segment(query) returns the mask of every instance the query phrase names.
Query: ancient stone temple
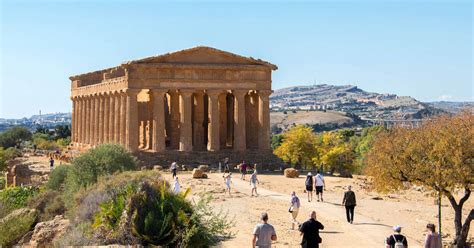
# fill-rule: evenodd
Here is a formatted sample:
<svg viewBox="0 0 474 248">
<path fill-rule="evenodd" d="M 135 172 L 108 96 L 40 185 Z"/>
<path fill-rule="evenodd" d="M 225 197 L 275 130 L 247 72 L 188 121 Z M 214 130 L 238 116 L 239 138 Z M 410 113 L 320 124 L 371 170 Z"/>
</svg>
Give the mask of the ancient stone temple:
<svg viewBox="0 0 474 248">
<path fill-rule="evenodd" d="M 271 73 L 278 68 L 270 63 L 249 57 L 245 57 L 208 47 L 199 46 L 189 49 L 127 62 L 115 67 L 70 77 L 71 83 L 71 97 L 73 105 L 72 132 L 73 147 L 82 148 L 92 147 L 102 143 L 120 143 L 132 152 L 143 151 L 162 153 L 173 151 L 189 152 L 196 151 L 216 152 L 221 151 L 230 151 L 244 153 L 250 150 L 257 151 L 270 151 L 269 95 L 271 94 Z"/>
</svg>

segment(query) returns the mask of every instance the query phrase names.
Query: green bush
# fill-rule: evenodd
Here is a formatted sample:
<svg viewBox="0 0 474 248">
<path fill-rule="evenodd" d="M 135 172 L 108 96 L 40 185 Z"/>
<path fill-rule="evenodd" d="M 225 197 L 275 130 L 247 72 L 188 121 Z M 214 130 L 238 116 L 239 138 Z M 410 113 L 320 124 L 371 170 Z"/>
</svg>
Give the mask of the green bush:
<svg viewBox="0 0 474 248">
<path fill-rule="evenodd" d="M 5 190 L 0 190 L 0 218 L 3 217 L 15 209 L 22 208 L 26 206 L 29 198 L 37 194 L 39 190 L 35 187 L 29 186 L 18 186 L 14 187 L 3 189 Z"/>
<path fill-rule="evenodd" d="M 4 177 L 0 177 L 0 190 L 4 189 L 5 187 L 6 182 Z"/>
<path fill-rule="evenodd" d="M 46 184 L 46 188 L 52 190 L 56 190 L 60 191 L 62 189 L 63 185 L 64 184 L 69 170 L 70 170 L 71 166 L 72 165 L 59 165 L 52 170 L 49 176 L 48 182 Z"/>
<path fill-rule="evenodd" d="M 25 209 L 20 209 L 18 214 L 10 215 L 6 218 L 0 220 L 0 247 L 7 247 L 12 245 L 24 235 L 33 228 L 36 222 L 37 216 L 37 212 L 33 210 Z"/>
<path fill-rule="evenodd" d="M 57 215 L 61 215 L 65 213 L 65 206 L 60 193 L 57 191 L 51 190 L 47 190 L 42 192 L 35 196 L 29 199 L 28 204 L 27 204 L 29 208 L 32 208 L 37 210 L 39 214 L 39 221 L 47 221 L 53 219 Z"/>
<path fill-rule="evenodd" d="M 99 176 L 111 175 L 116 172 L 120 172 L 137 169 L 137 162 L 135 157 L 134 157 L 120 145 L 112 144 L 104 144 L 92 149 L 91 149 L 74 159 L 70 171 L 73 176 L 71 179 L 76 185 L 84 186 L 96 183 Z"/>
<path fill-rule="evenodd" d="M 13 127 L 0 134 L 0 147 L 6 148 L 13 147 L 23 141 L 30 140 L 32 136 L 31 132 L 25 127 L 24 127 L 16 126 L 18 127 Z"/>
<path fill-rule="evenodd" d="M 16 148 L 12 147 L 5 149 L 1 147 L 0 148 L 0 171 L 6 171 L 7 169 L 8 161 L 10 161 L 12 159 L 21 155 L 20 150 L 19 152 Z"/>
<path fill-rule="evenodd" d="M 71 142 L 71 141 L 70 137 L 66 137 L 68 138 L 59 138 L 56 142 L 57 145 L 62 148 L 67 147 Z"/>
</svg>

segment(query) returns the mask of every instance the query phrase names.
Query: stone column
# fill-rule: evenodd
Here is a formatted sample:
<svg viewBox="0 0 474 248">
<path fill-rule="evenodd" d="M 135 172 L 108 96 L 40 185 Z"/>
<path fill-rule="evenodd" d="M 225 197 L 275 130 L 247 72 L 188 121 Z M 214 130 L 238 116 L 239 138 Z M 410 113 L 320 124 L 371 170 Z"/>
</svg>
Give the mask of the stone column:
<svg viewBox="0 0 474 248">
<path fill-rule="evenodd" d="M 109 94 L 107 93 L 105 93 L 103 97 L 104 103 L 104 107 L 103 126 L 103 141 L 104 143 L 108 143 L 109 141 L 109 119 L 110 119 L 109 115 L 110 109 L 109 107 L 110 103 Z"/>
<path fill-rule="evenodd" d="M 72 117 L 71 124 L 71 141 L 72 143 L 76 143 L 76 136 L 77 138 L 76 131 L 77 131 L 76 124 L 77 118 L 76 114 L 77 114 L 76 108 L 77 108 L 76 102 L 77 100 L 75 98 L 71 97 L 72 104 L 72 108 L 71 119 Z"/>
<path fill-rule="evenodd" d="M 122 92 L 120 95 L 121 98 L 120 103 L 120 136 L 119 134 L 120 140 L 120 144 L 124 145 L 125 147 L 126 141 L 126 106 L 127 96 L 126 94 Z"/>
<path fill-rule="evenodd" d="M 138 149 L 138 111 L 137 96 L 140 90 L 136 89 L 127 89 L 126 94 L 127 94 L 126 107 L 126 148 L 130 151 L 135 153 Z"/>
<path fill-rule="evenodd" d="M 218 102 L 219 118 L 219 128 L 220 144 L 220 148 L 226 148 L 227 144 L 227 93 L 225 90 L 223 93 L 219 95 L 218 99 L 219 103 Z"/>
<path fill-rule="evenodd" d="M 115 136 L 114 137 L 115 128 L 114 130 L 115 124 L 115 119 L 114 121 L 115 115 L 115 98 L 114 93 L 111 92 L 109 95 L 109 113 L 108 111 L 109 117 L 108 143 L 113 143 L 115 142 L 114 138 Z"/>
<path fill-rule="evenodd" d="M 91 126 L 92 128 L 91 121 L 91 96 L 87 96 L 86 99 L 87 103 L 85 119 L 86 125 L 86 138 L 85 142 L 86 144 L 90 144 L 91 138 Z"/>
<path fill-rule="evenodd" d="M 220 127 L 219 99 L 219 95 L 223 92 L 219 90 L 207 90 L 208 100 L 208 110 L 209 114 L 208 135 L 208 142 L 207 149 L 210 151 L 218 151 L 220 147 Z"/>
<path fill-rule="evenodd" d="M 99 143 L 99 129 L 100 121 L 99 123 L 100 109 L 100 97 L 99 95 L 95 95 L 94 98 L 94 136 L 93 145 L 98 145 Z"/>
<path fill-rule="evenodd" d="M 171 90 L 168 92 L 170 96 L 170 101 L 169 103 L 170 107 L 169 112 L 170 110 L 170 138 L 171 148 L 174 149 L 178 149 L 179 147 L 180 131 L 180 121 L 179 104 L 180 106 L 179 96 L 178 92 L 175 90 Z"/>
<path fill-rule="evenodd" d="M 180 134 L 179 151 L 192 151 L 192 98 L 193 90 L 180 90 Z"/>
<path fill-rule="evenodd" d="M 87 105 L 86 98 L 83 96 L 81 96 L 80 99 L 81 104 L 80 123 L 80 143 L 82 144 L 86 143 L 86 111 Z"/>
<path fill-rule="evenodd" d="M 120 116 L 120 112 L 121 98 L 119 93 L 118 93 L 114 95 L 115 100 L 114 101 L 114 142 L 118 144 L 120 143 L 120 121 L 121 117 Z"/>
<path fill-rule="evenodd" d="M 194 109 L 193 116 L 193 123 L 192 127 L 193 131 L 193 144 L 194 150 L 205 150 L 204 127 L 204 93 L 201 91 L 196 91 L 194 94 L 194 104 L 193 111 Z"/>
<path fill-rule="evenodd" d="M 153 129 L 152 134 L 152 151 L 156 152 L 160 152 L 164 151 L 166 147 L 165 140 L 165 119 L 164 98 L 167 90 L 152 90 L 150 94 L 152 98 L 152 114 L 153 112 L 152 121 L 152 125 Z"/>
<path fill-rule="evenodd" d="M 234 150 L 239 151 L 246 151 L 246 128 L 245 121 L 246 123 L 245 116 L 245 96 L 249 90 L 233 90 L 234 98 L 234 102 L 235 100 L 234 107 Z"/>
<path fill-rule="evenodd" d="M 98 128 L 99 126 L 98 134 L 99 132 L 98 140 L 98 144 L 103 144 L 104 142 L 104 96 L 103 94 L 99 94 L 98 98 L 99 100 L 99 121 Z"/>
<path fill-rule="evenodd" d="M 80 141 L 80 136 L 79 138 L 80 132 L 79 128 L 80 126 L 80 119 L 79 121 L 80 113 L 80 99 L 77 95 L 74 100 L 75 100 L 75 105 L 73 109 L 74 109 L 75 113 L 73 114 L 73 118 L 75 118 L 75 120 L 73 120 L 73 125 L 74 123 L 73 129 L 75 129 L 74 134 L 75 136 L 74 141 L 76 144 L 77 145 Z"/>
<path fill-rule="evenodd" d="M 259 149 L 265 151 L 270 150 L 270 116 L 269 101 L 269 97 L 272 92 L 271 90 L 262 90 L 258 92 L 259 101 L 258 108 L 259 131 L 258 134 L 258 139 Z"/>
</svg>

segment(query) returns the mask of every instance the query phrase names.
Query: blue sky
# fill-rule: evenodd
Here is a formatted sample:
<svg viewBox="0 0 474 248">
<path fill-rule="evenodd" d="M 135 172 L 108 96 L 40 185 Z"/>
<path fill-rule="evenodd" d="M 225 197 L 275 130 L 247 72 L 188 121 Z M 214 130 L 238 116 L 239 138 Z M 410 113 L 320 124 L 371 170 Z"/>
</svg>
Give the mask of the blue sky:
<svg viewBox="0 0 474 248">
<path fill-rule="evenodd" d="M 71 111 L 69 76 L 117 65 L 124 61 L 150 56 L 200 45 L 205 45 L 247 56 L 264 59 L 278 65 L 279 69 L 273 73 L 273 89 L 296 85 L 321 83 L 338 84 L 354 84 L 367 91 L 413 96 L 421 101 L 445 100 L 462 101 L 473 100 L 473 86 L 472 41 L 473 37 L 472 16 L 473 7 L 471 1 L 320 1 L 307 2 L 283 1 L 237 2 L 233 1 L 193 2 L 179 1 L 168 2 L 156 1 L 36 1 L 0 0 L 1 15 L 0 118 L 15 118 L 37 114 L 41 109 L 43 113 Z"/>
</svg>

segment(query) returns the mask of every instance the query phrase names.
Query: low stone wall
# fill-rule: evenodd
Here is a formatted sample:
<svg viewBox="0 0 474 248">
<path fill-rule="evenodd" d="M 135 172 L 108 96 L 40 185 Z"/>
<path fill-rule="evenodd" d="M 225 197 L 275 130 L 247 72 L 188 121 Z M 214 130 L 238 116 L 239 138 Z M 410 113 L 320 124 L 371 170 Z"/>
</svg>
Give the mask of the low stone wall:
<svg viewBox="0 0 474 248">
<path fill-rule="evenodd" d="M 163 153 L 156 153 L 145 151 L 141 151 L 136 155 L 141 163 L 141 166 L 152 167 L 155 165 L 160 165 L 166 168 L 170 166 L 173 161 L 175 161 L 180 165 L 185 165 L 194 168 L 204 164 L 212 168 L 217 168 L 220 161 L 223 169 L 224 164 L 223 163 L 225 158 L 228 157 L 230 166 L 235 166 L 239 164 L 243 161 L 252 166 L 256 163 L 259 170 L 272 170 L 279 169 L 283 162 L 270 151 L 268 152 L 255 151 L 237 152 L 230 150 L 217 151 L 219 152 L 197 151 L 188 152 L 176 151 L 167 151 Z"/>
</svg>

